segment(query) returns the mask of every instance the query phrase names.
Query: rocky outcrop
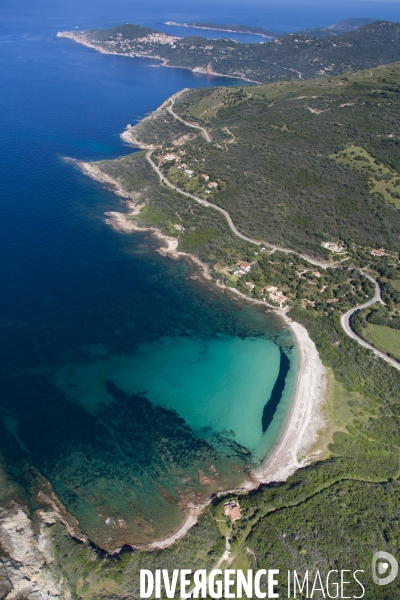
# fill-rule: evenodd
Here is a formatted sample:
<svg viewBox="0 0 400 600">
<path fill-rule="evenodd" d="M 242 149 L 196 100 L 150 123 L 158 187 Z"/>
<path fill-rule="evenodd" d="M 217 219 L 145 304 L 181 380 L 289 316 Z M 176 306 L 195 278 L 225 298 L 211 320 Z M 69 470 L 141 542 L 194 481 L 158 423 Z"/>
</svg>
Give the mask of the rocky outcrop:
<svg viewBox="0 0 400 600">
<path fill-rule="evenodd" d="M 68 589 L 56 582 L 51 575 L 49 567 L 52 561 L 48 542 L 45 530 L 47 528 L 43 521 L 40 527 L 40 533 L 36 533 L 25 509 L 13 502 L 8 508 L 0 507 L 0 600 L 11 600 L 18 599 L 41 600 L 66 599 L 70 597 Z"/>
<path fill-rule="evenodd" d="M 42 531 L 45 525 L 51 525 L 57 522 L 59 522 L 63 524 L 72 538 L 78 539 L 81 543 L 86 543 L 88 540 L 86 536 L 79 528 L 77 519 L 70 514 L 60 500 L 53 490 L 51 484 L 43 478 L 42 483 L 42 489 L 38 492 L 37 497 L 40 503 L 44 504 L 44 507 L 36 511 L 37 518 L 41 524 Z"/>
</svg>

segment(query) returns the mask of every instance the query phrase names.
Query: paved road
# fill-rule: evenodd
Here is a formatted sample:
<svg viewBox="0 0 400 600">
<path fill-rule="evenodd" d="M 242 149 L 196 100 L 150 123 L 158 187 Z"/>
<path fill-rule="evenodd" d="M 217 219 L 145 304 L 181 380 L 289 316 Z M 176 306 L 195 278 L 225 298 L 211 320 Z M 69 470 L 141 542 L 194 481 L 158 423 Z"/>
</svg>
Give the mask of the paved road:
<svg viewBox="0 0 400 600">
<path fill-rule="evenodd" d="M 175 191 L 187 197 L 191 198 L 204 206 L 210 207 L 218 211 L 223 214 L 232 232 L 238 237 L 255 245 L 268 247 L 274 251 L 278 250 L 287 253 L 295 253 L 293 250 L 273 245 L 265 241 L 262 241 L 247 237 L 236 228 L 230 215 L 225 209 L 195 195 L 185 191 L 173 184 L 166 178 L 158 167 L 151 158 L 153 151 L 152 149 L 146 153 L 146 158 L 163 183 Z M 298 254 L 304 259 L 314 265 L 325 269 L 330 266 L 334 266 L 338 263 L 331 263 L 324 261 L 320 261 L 303 254 Z"/>
<path fill-rule="evenodd" d="M 175 118 L 183 123 L 187 126 L 202 131 L 203 135 L 208 143 L 212 141 L 212 139 L 209 133 L 206 128 L 196 125 L 187 122 L 174 112 L 172 107 L 174 104 L 174 97 L 171 97 L 171 102 L 167 109 L 174 117 Z"/>
<path fill-rule="evenodd" d="M 373 298 L 367 302 L 363 304 L 351 309 L 341 317 L 341 325 L 348 336 L 355 340 L 364 347 L 373 351 L 375 355 L 384 360 L 400 371 L 400 363 L 381 352 L 365 341 L 361 338 L 351 329 L 350 322 L 352 315 L 358 311 L 369 307 L 376 303 L 381 301 L 380 289 L 378 283 L 370 276 L 364 273 L 364 274 L 369 280 L 375 284 L 375 294 Z"/>
<path fill-rule="evenodd" d="M 246 236 L 239 231 L 234 224 L 230 214 L 223 208 L 177 187 L 168 180 L 151 158 L 153 151 L 146 152 L 146 157 L 150 164 L 157 174 L 162 182 L 170 188 L 179 193 L 195 200 L 204 206 L 210 207 L 218 211 L 223 214 L 232 232 L 238 237 L 253 244 L 270 248 L 273 252 L 277 250 L 286 253 L 294 253 L 293 250 L 273 245 L 267 242 L 253 239 Z M 346 334 L 364 347 L 373 351 L 375 355 L 384 360 L 400 371 L 400 363 L 378 350 L 354 333 L 350 326 L 350 320 L 352 315 L 359 310 L 369 307 L 381 300 L 380 289 L 378 283 L 370 276 L 362 271 L 366 278 L 375 284 L 375 294 L 373 298 L 367 302 L 351 309 L 341 317 L 341 324 Z M 172 115 L 187 126 L 201 130 L 205 138 L 209 142 L 213 141 L 210 135 L 205 128 L 188 123 L 180 117 L 173 111 L 174 97 L 172 97 L 170 105 L 167 108 Z M 321 268 L 325 269 L 330 266 L 334 267 L 341 263 L 331 263 L 324 261 L 320 261 L 303 254 L 298 255 L 310 263 Z"/>
</svg>

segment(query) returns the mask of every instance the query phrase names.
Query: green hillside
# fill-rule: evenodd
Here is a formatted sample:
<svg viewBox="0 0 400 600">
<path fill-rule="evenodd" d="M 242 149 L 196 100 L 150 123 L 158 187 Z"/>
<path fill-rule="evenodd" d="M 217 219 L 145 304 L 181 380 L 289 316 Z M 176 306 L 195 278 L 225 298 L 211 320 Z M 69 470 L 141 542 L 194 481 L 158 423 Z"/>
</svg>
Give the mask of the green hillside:
<svg viewBox="0 0 400 600">
<path fill-rule="evenodd" d="M 306 327 L 328 372 L 328 393 L 324 413 L 328 426 L 322 438 L 316 443 L 314 463 L 299 470 L 284 483 L 270 483 L 253 492 L 231 496 L 240 504 L 244 516 L 233 524 L 223 513 L 223 499 L 215 499 L 203 513 L 197 526 L 169 549 L 146 552 L 142 550 L 125 551 L 118 557 L 101 557 L 92 548 L 74 543 L 58 525 L 51 529 L 55 559 L 54 576 L 69 581 L 75 597 L 85 599 L 138 597 L 138 569 L 206 568 L 297 569 L 299 573 L 345 569 L 365 571 L 359 576 L 371 600 L 398 598 L 400 582 L 397 578 L 389 588 L 374 586 L 371 576 L 372 553 L 384 549 L 398 557 L 400 549 L 400 373 L 347 336 L 340 325 L 340 314 L 374 294 L 373 286 L 358 269 L 362 266 L 379 279 L 386 305 L 384 317 L 391 326 L 399 320 L 399 293 L 394 282 L 399 282 L 400 220 L 396 187 L 400 174 L 400 64 L 393 64 L 353 74 L 308 81 L 285 81 L 257 87 L 200 89 L 187 91 L 176 98 L 173 108 L 183 119 L 205 126 L 213 139 L 208 143 L 198 130 L 173 122 L 166 106 L 130 132 L 144 144 L 155 147 L 152 157 L 165 177 L 179 187 L 228 210 L 240 232 L 297 251 L 291 254 L 268 251 L 233 236 L 222 214 L 163 185 L 142 150 L 116 160 L 96 162 L 99 169 L 116 180 L 143 209 L 129 217 L 140 225 L 158 227 L 162 232 L 178 238 L 178 249 L 189 251 L 211 266 L 214 277 L 255 297 L 265 283 L 283 286 L 290 300 L 290 317 Z M 333 255 L 320 244 L 328 241 L 338 243 L 343 265 L 319 274 L 299 252 L 325 259 Z M 245 258 L 253 263 L 252 271 L 245 279 L 234 276 L 232 267 Z M 353 580 L 345 589 L 345 596 L 360 596 L 361 589 Z M 223 560 L 226 535 L 231 538 L 231 555 Z M 386 250 L 383 257 L 372 257 L 372 247 Z M 255 286 L 251 293 L 245 290 L 243 280 Z M 288 590 L 282 583 L 281 598 Z M 161 134 L 156 124 L 162 123 Z"/>
<path fill-rule="evenodd" d="M 352 71 L 369 68 L 396 61 L 400 54 L 400 24 L 383 21 L 377 21 L 343 34 L 324 38 L 316 38 L 314 32 L 309 36 L 298 33 L 283 36 L 270 43 L 247 44 L 235 42 L 228 39 L 210 40 L 200 37 L 191 37 L 177 38 L 169 40 L 155 37 L 144 39 L 155 31 L 132 25 L 125 25 L 105 30 L 94 30 L 83 32 L 70 32 L 70 37 L 81 43 L 88 43 L 100 49 L 116 53 L 156 57 L 166 60 L 170 66 L 182 66 L 194 69 L 209 70 L 226 75 L 245 78 L 263 83 L 290 78 L 309 78 L 319 76 L 331 76 Z"/>
<path fill-rule="evenodd" d="M 241 89 L 205 89 L 188 91 L 176 101 L 175 108 L 181 116 L 205 125 L 214 139 L 210 145 L 201 137 L 182 145 L 186 164 L 195 171 L 192 179 L 182 178 L 192 188 L 197 173 L 207 173 L 220 187 L 207 196 L 229 211 L 236 225 L 246 235 L 321 257 L 321 243 L 333 239 L 342 239 L 349 246 L 353 243 L 363 246 L 385 247 L 396 252 L 400 251 L 400 214 L 397 208 L 399 195 L 396 186 L 400 176 L 400 66 L 395 65 L 362 73 L 343 79 L 286 83 Z M 356 148 L 363 148 L 371 159 L 356 154 Z M 348 154 L 354 161 L 344 160 Z"/>
</svg>

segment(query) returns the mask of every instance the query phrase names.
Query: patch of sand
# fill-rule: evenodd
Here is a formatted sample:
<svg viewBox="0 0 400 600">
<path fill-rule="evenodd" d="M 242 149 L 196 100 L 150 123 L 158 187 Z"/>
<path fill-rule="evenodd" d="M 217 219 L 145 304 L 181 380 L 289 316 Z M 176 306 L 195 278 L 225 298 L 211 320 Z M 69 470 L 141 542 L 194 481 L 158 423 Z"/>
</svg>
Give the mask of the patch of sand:
<svg viewBox="0 0 400 600">
<path fill-rule="evenodd" d="M 304 326 L 291 320 L 285 315 L 285 320 L 290 327 L 295 337 L 297 347 L 300 354 L 300 363 L 295 393 L 290 411 L 284 429 L 275 446 L 264 462 L 254 473 L 261 482 L 284 481 L 299 468 L 303 467 L 316 458 L 315 453 L 312 457 L 307 454 L 318 438 L 318 433 L 325 425 L 321 409 L 325 396 L 327 381 L 327 372 L 321 361 L 316 348 Z"/>
<path fill-rule="evenodd" d="M 260 467 L 252 472 L 241 488 L 226 491 L 216 494 L 222 497 L 230 493 L 246 491 L 257 488 L 260 484 L 275 481 L 284 481 L 299 468 L 318 458 L 315 454 L 311 455 L 310 450 L 317 439 L 318 433 L 325 425 L 321 410 L 325 395 L 327 379 L 326 370 L 323 366 L 315 346 L 304 327 L 287 317 L 286 310 L 278 311 L 293 332 L 300 357 L 300 364 L 294 398 L 282 432 L 274 447 Z M 100 182 L 113 184 L 115 193 L 128 199 L 129 213 L 113 212 L 106 212 L 106 222 L 118 232 L 129 233 L 136 231 L 150 231 L 167 245 L 157 250 L 161 255 L 176 259 L 184 255 L 201 267 L 204 278 L 211 279 L 208 266 L 198 258 L 190 254 L 178 251 L 178 238 L 167 236 L 157 229 L 139 227 L 131 217 L 139 212 L 142 206 L 137 203 L 139 194 L 129 194 L 121 188 L 120 183 L 101 172 L 97 166 L 86 163 L 77 163 L 86 174 Z M 198 517 L 211 500 L 210 498 L 205 504 L 188 507 L 184 523 L 173 535 L 163 540 L 153 542 L 145 546 L 134 546 L 138 548 L 147 549 L 166 548 L 185 535 L 196 523 Z M 225 288 L 229 291 L 235 292 L 248 301 L 268 307 L 267 303 L 246 297 L 235 289 Z"/>
</svg>

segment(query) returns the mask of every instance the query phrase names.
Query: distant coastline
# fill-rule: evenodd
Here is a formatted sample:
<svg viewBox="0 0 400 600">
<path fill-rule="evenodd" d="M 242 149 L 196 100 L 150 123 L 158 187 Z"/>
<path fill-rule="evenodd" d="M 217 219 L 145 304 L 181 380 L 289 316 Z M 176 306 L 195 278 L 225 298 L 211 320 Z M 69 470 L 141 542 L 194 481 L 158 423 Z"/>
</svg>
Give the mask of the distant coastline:
<svg viewBox="0 0 400 600">
<path fill-rule="evenodd" d="M 107 50 L 100 46 L 90 42 L 85 39 L 77 32 L 66 31 L 64 32 L 58 32 L 55 37 L 66 38 L 95 50 L 103 54 L 108 54 L 131 58 L 143 58 L 161 61 L 159 65 L 152 65 L 150 66 L 185 69 L 191 71 L 196 74 L 200 74 L 215 77 L 222 77 L 232 79 L 236 79 L 247 82 L 260 85 L 261 82 L 243 76 L 219 73 L 204 67 L 191 67 L 180 65 L 169 64 L 169 60 L 157 55 L 150 55 L 132 52 L 128 54 Z"/>
<path fill-rule="evenodd" d="M 255 35 L 270 40 L 278 39 L 279 35 L 271 32 L 265 33 L 267 32 L 256 31 L 257 28 L 244 27 L 238 26 L 237 25 L 238 29 L 230 29 L 228 25 L 220 25 L 222 26 L 207 24 L 202 25 L 191 23 L 180 23 L 172 21 L 168 21 L 164 23 L 165 25 L 182 27 L 191 28 L 209 31 L 217 31 L 230 33 L 234 33 Z"/>
</svg>

